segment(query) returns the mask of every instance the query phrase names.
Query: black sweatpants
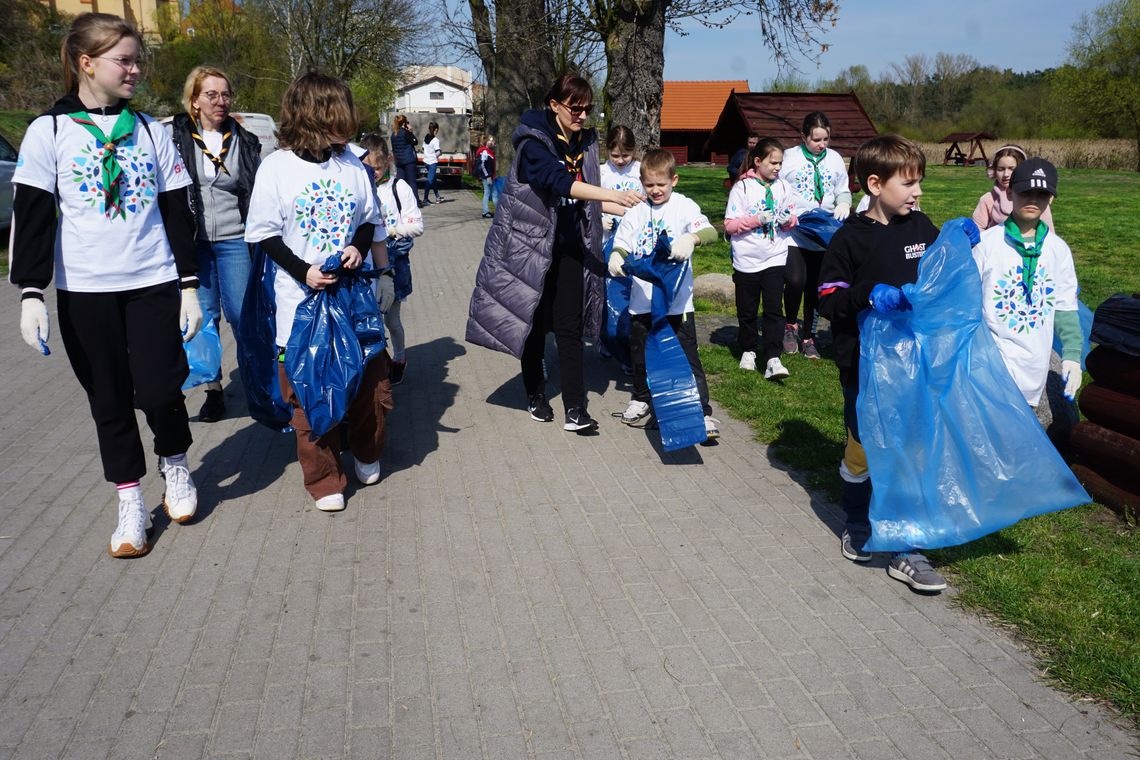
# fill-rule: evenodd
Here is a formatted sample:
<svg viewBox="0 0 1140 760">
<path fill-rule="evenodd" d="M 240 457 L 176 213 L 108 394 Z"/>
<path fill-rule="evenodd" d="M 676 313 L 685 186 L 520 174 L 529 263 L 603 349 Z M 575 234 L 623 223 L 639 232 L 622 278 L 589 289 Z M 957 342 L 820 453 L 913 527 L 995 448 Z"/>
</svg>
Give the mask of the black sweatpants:
<svg viewBox="0 0 1140 760">
<path fill-rule="evenodd" d="M 669 315 L 667 319 L 674 331 L 688 361 L 696 383 L 704 415 L 710 416 L 712 412 L 709 400 L 709 394 L 705 375 L 699 356 L 693 311 L 680 315 Z M 630 348 L 633 371 L 633 400 L 651 404 L 651 395 L 647 380 L 646 361 L 646 343 L 652 324 L 652 316 L 648 314 L 631 315 L 630 330 Z"/>
<path fill-rule="evenodd" d="M 742 352 L 758 350 L 757 314 L 762 301 L 763 307 L 762 317 L 763 356 L 764 362 L 780 356 L 784 324 L 782 306 L 785 267 L 778 266 L 751 273 L 734 270 L 735 299 L 738 322 L 738 346 Z"/>
<path fill-rule="evenodd" d="M 803 249 L 789 245 L 787 263 L 785 269 L 784 312 L 788 324 L 794 324 L 799 316 L 801 299 L 803 304 L 803 320 L 804 328 L 800 333 L 802 338 L 814 339 L 817 328 L 818 316 L 817 312 L 819 277 L 824 252 Z"/>
<path fill-rule="evenodd" d="M 565 410 L 587 407 L 586 398 L 583 359 L 583 251 L 579 242 L 575 241 L 564 246 L 555 246 L 552 262 L 545 279 L 543 292 L 535 312 L 530 333 L 524 344 L 521 363 L 524 386 L 528 398 L 544 388 L 542 363 L 547 332 L 554 331 L 559 361 L 562 399 Z"/>
<path fill-rule="evenodd" d="M 180 289 L 176 282 L 127 291 L 102 293 L 57 291 L 60 332 L 72 369 L 88 397 L 92 417 L 95 423 L 105 478 L 114 484 L 140 480 L 147 469 L 134 409 L 141 409 L 154 436 L 154 454 L 168 457 L 186 452 L 192 441 L 181 385 L 189 374 L 180 328 Z"/>
</svg>

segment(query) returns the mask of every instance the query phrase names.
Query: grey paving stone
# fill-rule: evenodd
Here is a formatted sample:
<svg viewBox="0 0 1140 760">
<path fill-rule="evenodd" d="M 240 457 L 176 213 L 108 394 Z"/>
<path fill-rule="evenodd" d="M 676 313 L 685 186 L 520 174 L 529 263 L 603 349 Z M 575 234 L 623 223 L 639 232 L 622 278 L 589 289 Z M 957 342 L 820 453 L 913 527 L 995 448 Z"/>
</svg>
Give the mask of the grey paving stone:
<svg viewBox="0 0 1140 760">
<path fill-rule="evenodd" d="M 874 568 L 857 567 L 838 556 L 836 507 L 771 459 L 746 426 L 723 415 L 719 446 L 661 455 L 647 431 L 628 429 L 606 415 L 628 401 L 628 382 L 588 349 L 585 360 L 592 409 L 602 422 L 598 436 L 580 438 L 526 416 L 516 360 L 463 341 L 468 299 L 486 228 L 473 197 L 464 192 L 426 210 L 427 230 L 412 254 L 417 290 L 403 307 L 409 347 L 408 381 L 396 389 L 380 486 L 349 489 L 348 510 L 333 516 L 316 511 L 303 490 L 292 437 L 273 433 L 246 419 L 236 372 L 225 379 L 234 416 L 212 425 L 192 424 L 191 464 L 204 503 L 200 518 L 185 526 L 160 525 L 150 557 L 126 563 L 106 556 L 115 498 L 103 477 L 81 391 L 60 355 L 41 362 L 12 331 L 0 332 L 5 384 L 0 404 L 0 664 L 0 757 L 327 758 L 583 759 L 822 758 L 1125 758 L 1137 746 L 1137 733 L 1097 705 L 1061 697 L 1042 682 L 1040 669 L 1015 641 L 942 598 L 918 597 Z M 551 340 L 549 392 L 559 408 L 558 365 Z M 142 488 L 155 504 L 162 484 L 151 471 Z M 0 319 L 15 323 L 16 300 L 0 301 Z M 235 366 L 232 333 L 223 329 L 227 369 Z"/>
</svg>

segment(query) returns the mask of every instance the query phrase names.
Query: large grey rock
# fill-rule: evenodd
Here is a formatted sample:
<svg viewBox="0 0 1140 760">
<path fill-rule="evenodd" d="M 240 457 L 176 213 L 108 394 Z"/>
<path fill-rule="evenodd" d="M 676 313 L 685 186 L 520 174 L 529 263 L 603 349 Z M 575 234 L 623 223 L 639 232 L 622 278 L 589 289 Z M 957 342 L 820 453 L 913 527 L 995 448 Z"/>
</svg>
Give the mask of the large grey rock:
<svg viewBox="0 0 1140 760">
<path fill-rule="evenodd" d="M 706 273 L 694 279 L 694 297 L 705 299 L 727 307 L 735 307 L 735 287 L 731 276 L 718 273 Z"/>
</svg>

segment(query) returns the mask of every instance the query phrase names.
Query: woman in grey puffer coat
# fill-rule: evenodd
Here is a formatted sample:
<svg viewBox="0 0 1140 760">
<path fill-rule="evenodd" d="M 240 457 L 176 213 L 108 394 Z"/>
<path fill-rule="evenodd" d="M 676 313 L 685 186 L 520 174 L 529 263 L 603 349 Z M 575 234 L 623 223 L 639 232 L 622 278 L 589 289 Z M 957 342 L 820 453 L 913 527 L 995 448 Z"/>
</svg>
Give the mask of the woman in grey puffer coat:
<svg viewBox="0 0 1140 760">
<path fill-rule="evenodd" d="M 554 413 L 546 398 L 542 363 L 546 333 L 554 331 L 558 350 L 566 430 L 585 434 L 598 428 L 588 413 L 583 370 L 583 336 L 596 340 L 602 320 L 604 268 L 601 249 L 601 201 L 629 208 L 644 200 L 638 192 L 601 189 L 597 131 L 583 128 L 593 106 L 590 84 L 574 74 L 559 77 L 546 96 L 546 109 L 525 111 L 511 141 L 517 151 L 487 239 L 470 305 L 466 335 L 467 341 L 520 357 L 530 416 L 539 422 L 553 421 Z"/>
</svg>

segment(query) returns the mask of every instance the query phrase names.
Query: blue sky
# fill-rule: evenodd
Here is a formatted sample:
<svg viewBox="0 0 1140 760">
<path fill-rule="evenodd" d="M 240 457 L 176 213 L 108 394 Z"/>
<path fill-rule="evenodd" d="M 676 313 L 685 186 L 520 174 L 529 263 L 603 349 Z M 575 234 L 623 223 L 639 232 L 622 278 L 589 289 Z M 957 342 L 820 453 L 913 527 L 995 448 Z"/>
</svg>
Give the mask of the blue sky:
<svg viewBox="0 0 1140 760">
<path fill-rule="evenodd" d="M 821 58 L 819 67 L 807 60 L 797 61 L 802 76 L 810 81 L 834 78 L 838 72 L 854 64 L 865 64 L 874 78 L 908 54 L 967 53 L 983 64 L 1022 72 L 1054 67 L 1064 62 L 1073 24 L 1099 3 L 1064 0 L 1037 0 L 1031 4 L 994 0 L 913 0 L 908 3 L 886 0 L 841 0 L 839 23 L 822 38 L 832 47 Z M 688 36 L 667 33 L 665 52 L 665 78 L 691 80 L 748 79 L 753 90 L 759 90 L 778 73 L 767 49 L 759 46 L 760 26 L 756 16 L 742 17 L 727 29 L 707 30 L 694 23 Z"/>
</svg>

